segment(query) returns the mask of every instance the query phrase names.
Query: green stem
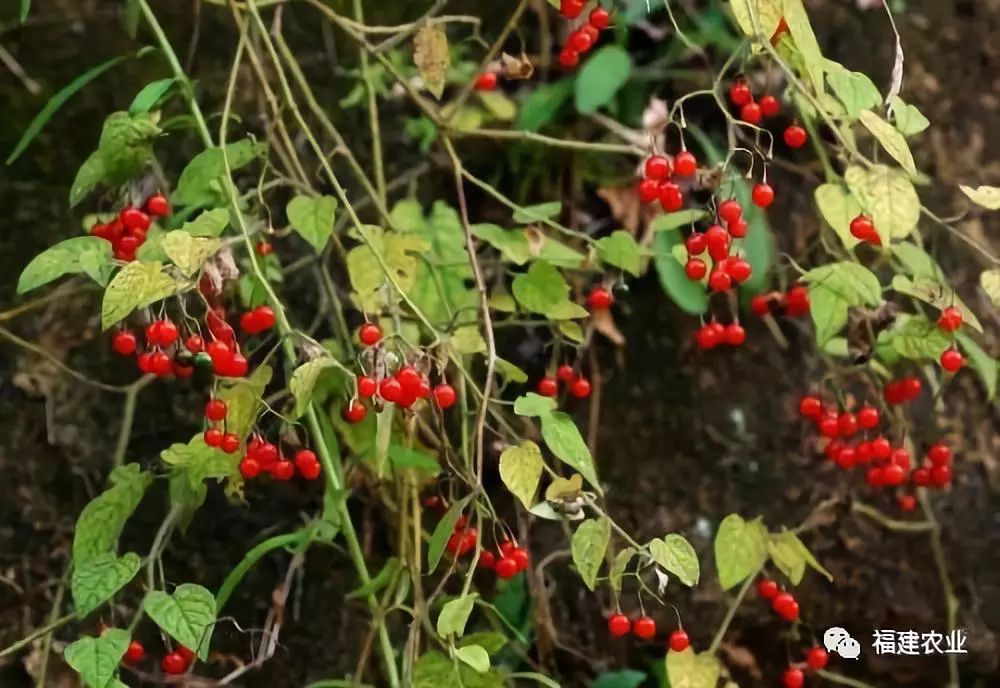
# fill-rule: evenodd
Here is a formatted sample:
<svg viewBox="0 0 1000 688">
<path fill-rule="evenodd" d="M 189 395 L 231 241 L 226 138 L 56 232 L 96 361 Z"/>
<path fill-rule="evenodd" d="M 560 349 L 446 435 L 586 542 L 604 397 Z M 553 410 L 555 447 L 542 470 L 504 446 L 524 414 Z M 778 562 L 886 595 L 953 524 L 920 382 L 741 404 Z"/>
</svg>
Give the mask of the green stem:
<svg viewBox="0 0 1000 688">
<path fill-rule="evenodd" d="M 21 649 L 27 647 L 36 640 L 55 631 L 76 619 L 76 614 L 71 613 L 61 617 L 34 631 L 24 638 L 14 643 L 1 651 L 0 652 L 0 659 L 15 653 Z"/>
<path fill-rule="evenodd" d="M 299 545 L 310 538 L 311 532 L 308 528 L 301 531 L 272 537 L 260 543 L 248 551 L 244 557 L 228 575 L 220 587 L 216 597 L 216 608 L 217 614 L 222 610 L 231 595 L 246 574 L 264 555 L 276 549 L 292 546 Z"/>
<path fill-rule="evenodd" d="M 715 635 L 708 650 L 711 655 L 716 653 L 732 621 L 735 616 L 736 612 L 759 573 L 759 569 L 748 576 L 740 589 L 738 594 L 731 604 L 723 621 Z"/>
<path fill-rule="evenodd" d="M 382 146 L 379 122 L 379 113 L 374 86 L 370 77 L 369 61 L 367 52 L 363 47 L 359 47 L 359 53 L 362 81 L 364 82 L 367 95 L 368 105 L 369 123 L 371 138 L 374 177 L 379 199 L 382 204 L 386 204 L 386 181 L 384 171 Z M 355 21 L 363 25 L 364 19 L 362 0 L 353 0 L 353 12 Z"/>
</svg>

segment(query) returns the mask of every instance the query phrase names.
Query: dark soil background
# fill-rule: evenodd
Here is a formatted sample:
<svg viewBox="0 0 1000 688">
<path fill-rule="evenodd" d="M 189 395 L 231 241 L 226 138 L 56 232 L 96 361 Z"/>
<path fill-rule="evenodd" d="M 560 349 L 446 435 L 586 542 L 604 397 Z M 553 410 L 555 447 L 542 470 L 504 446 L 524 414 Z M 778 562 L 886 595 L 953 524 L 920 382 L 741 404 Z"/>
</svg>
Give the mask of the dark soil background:
<svg viewBox="0 0 1000 688">
<path fill-rule="evenodd" d="M 771 528 L 797 525 L 826 502 L 805 542 L 835 576 L 835 584 L 810 574 L 797 595 L 818 636 L 829 625 L 847 626 L 863 643 L 862 661 L 834 668 L 877 686 L 938 687 L 948 677 L 942 657 L 875 657 L 869 643 L 874 628 L 944 630 L 944 600 L 927 535 L 891 533 L 849 511 L 852 496 L 893 512 L 890 499 L 869 492 L 819 460 L 793 413 L 795 400 L 819 374 L 808 329 L 802 322 L 785 325 L 790 348 L 782 350 L 758 322 L 750 326 L 749 344 L 741 350 L 698 354 L 689 344 L 695 323 L 665 300 L 654 274 L 634 284 L 617 317 L 628 343 L 620 353 L 603 341 L 599 354 L 604 372 L 597 458 L 614 516 L 641 540 L 676 529 L 688 535 L 707 564 L 716 525 L 728 512 L 763 516 Z M 102 487 L 119 431 L 124 395 L 94 389 L 61 373 L 53 364 L 0 337 L 0 600 L 0 648 L 44 624 L 60 587 L 77 514 Z M 111 384 L 128 384 L 136 373 L 111 355 L 97 320 L 99 292 L 80 288 L 22 317 L 10 318 L 17 275 L 29 259 L 52 243 L 78 232 L 81 218 L 67 208 L 68 187 L 77 168 L 95 144 L 104 115 L 126 107 L 140 86 L 167 73 L 155 55 L 123 64 L 72 99 L 16 165 L 0 168 L 0 327 L 42 347 L 68 366 Z M 919 106 L 934 125 L 915 147 L 919 167 L 936 181 L 922 192 L 924 203 L 946 218 L 970 210 L 955 185 L 1000 182 L 1000 42 L 1000 0 L 911 0 L 894 3 L 906 55 L 905 99 Z M 940 411 L 927 402 L 914 410 L 917 446 L 945 435 L 958 456 L 953 490 L 933 496 L 969 653 L 961 658 L 962 686 L 1000 686 L 1000 473 L 997 411 L 972 373 L 963 373 L 946 391 Z M 120 2 L 73 0 L 38 2 L 28 26 L 17 27 L 13 0 L 0 0 L 0 45 L 41 89 L 36 95 L 0 64 L 0 150 L 6 154 L 46 99 L 85 68 L 139 47 L 121 31 Z M 335 547 L 311 550 L 274 659 L 240 685 L 285 688 L 352 672 L 364 639 L 366 612 L 342 596 L 357 584 L 346 557 Z M 248 493 L 251 509 L 232 507 L 216 489 L 185 536 L 177 538 L 165 557 L 168 580 L 216 587 L 247 548 L 268 535 L 286 531 L 318 508 L 319 496 L 297 488 L 268 486 Z M 601 605 L 556 564 L 550 570 L 549 605 L 560 648 L 550 656 L 568 685 L 587 685 L 596 671 L 630 666 L 644 669 L 660 655 L 606 642 Z M 887 84 L 895 50 L 885 15 L 845 0 L 809 1 L 826 55 Z M 750 598 L 739 610 L 722 653 L 740 686 L 773 685 L 782 668 L 811 638 L 789 638 L 764 605 Z M 203 395 L 156 382 L 141 393 L 128 458 L 149 465 L 167 444 L 191 436 Z M 190 58 L 209 112 L 217 111 L 233 42 L 227 12 L 204 8 L 197 47 Z M 994 337 L 999 318 L 976 285 L 983 258 L 943 230 L 924 228 L 927 241 Z M 288 564 L 287 554 L 268 557 L 252 571 L 227 608 L 244 630 L 260 627 Z M 706 648 L 725 611 L 726 599 L 709 572 L 694 593 L 671 595 L 697 648 Z M 796 255 L 817 228 L 810 194 L 785 194 L 770 216 L 780 250 Z M 153 490 L 127 529 L 122 547 L 144 552 L 161 516 L 166 493 Z M 34 686 L 43 653 L 39 644 L 0 662 L 0 687 Z M 183 58 L 193 31 L 197 2 L 154 2 Z M 376 507 L 359 499 L 357 514 L 374 569 L 385 555 Z M 957 222 L 962 232 L 997 249 L 1000 222 L 973 212 Z M 406 3 L 368 3 L 372 23 L 397 23 L 418 13 Z M 394 131 L 388 133 L 390 178 L 418 157 Z M 247 655 L 250 639 L 230 623 L 217 631 L 219 652 Z M 544 522 L 531 533 L 536 560 L 563 536 Z M 45 685 L 70 688 L 77 680 L 55 655 Z M 187 136 L 190 150 L 174 142 L 157 147 L 178 170 L 197 142 Z M 55 650 L 79 632 L 96 632 L 99 617 L 59 631 Z M 343 114 L 345 128 L 353 124 L 361 152 L 366 148 L 362 113 Z M 134 599 L 125 599 L 102 620 L 126 622 Z M 315 85 L 330 103 L 343 95 L 329 78 Z M 449 11 L 485 11 L 471 2 L 455 2 Z M 243 110 L 251 114 L 257 94 L 242 93 Z M 450 178 L 436 170 L 428 183 L 450 184 Z M 493 21 L 502 22 L 506 9 L 495 2 Z M 675 616 L 661 609 L 658 620 L 670 627 Z M 337 43 L 330 50 L 354 54 Z"/>
</svg>

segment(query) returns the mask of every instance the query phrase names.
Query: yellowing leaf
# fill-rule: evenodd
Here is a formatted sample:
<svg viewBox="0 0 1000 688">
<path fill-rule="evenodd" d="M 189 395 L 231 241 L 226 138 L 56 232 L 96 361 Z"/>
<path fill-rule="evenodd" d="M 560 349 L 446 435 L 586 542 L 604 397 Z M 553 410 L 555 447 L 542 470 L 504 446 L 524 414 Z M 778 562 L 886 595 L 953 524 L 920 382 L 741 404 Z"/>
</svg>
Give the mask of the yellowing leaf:
<svg viewBox="0 0 1000 688">
<path fill-rule="evenodd" d="M 758 570 L 763 564 L 767 555 L 766 544 L 767 534 L 759 518 L 747 523 L 739 514 L 730 514 L 721 523 L 714 542 L 715 555 L 720 584 L 724 590 L 728 590 L 743 581 Z"/>
<path fill-rule="evenodd" d="M 419 30 L 414 38 L 414 63 L 419 69 L 427 89 L 439 100 L 444 90 L 447 70 L 450 58 L 448 40 L 444 31 L 437 24 L 427 24 Z"/>
<path fill-rule="evenodd" d="M 676 575 L 683 584 L 690 586 L 697 584 L 700 576 L 700 566 L 694 549 L 684 537 L 674 532 L 661 539 L 654 539 L 648 545 L 652 558 L 656 563 L 667 571 Z"/>
<path fill-rule="evenodd" d="M 543 463 L 541 451 L 535 442 L 526 441 L 519 447 L 510 447 L 501 454 L 499 462 L 499 471 L 501 479 L 510 492 L 521 501 L 525 508 L 530 509 L 533 503 L 533 499 L 542 473 Z"/>
<path fill-rule="evenodd" d="M 904 137 L 896 128 L 871 111 L 865 110 L 860 113 L 859 118 L 861 122 L 881 144 L 884 149 L 911 175 L 915 176 L 917 172 L 912 154 Z"/>
<path fill-rule="evenodd" d="M 105 330 L 120 321 L 136 309 L 167 297 L 179 290 L 185 283 L 177 281 L 163 270 L 162 264 L 158 262 L 147 263 L 138 261 L 134 261 L 129 263 L 116 274 L 106 289 L 102 305 L 102 326 Z"/>
<path fill-rule="evenodd" d="M 930 124 L 926 117 L 915 106 L 906 104 L 898 95 L 892 97 L 890 102 L 892 108 L 894 123 L 896 127 L 903 135 L 908 137 L 924 131 Z"/>
<path fill-rule="evenodd" d="M 782 0 L 732 0 L 731 5 L 732 12 L 740 28 L 746 36 L 757 39 L 753 42 L 758 45 L 764 41 L 769 41 L 777 29 L 782 17 Z"/>
<path fill-rule="evenodd" d="M 962 312 L 963 323 L 979 332 L 983 331 L 981 324 L 974 312 L 961 300 L 950 286 L 944 284 L 937 280 L 928 278 L 909 278 L 903 275 L 896 275 L 893 279 L 891 285 L 894 290 L 911 296 L 930 304 L 939 309 L 943 309 L 949 306 L 954 306 Z"/>
<path fill-rule="evenodd" d="M 667 652 L 666 659 L 667 674 L 671 688 L 716 688 L 720 671 L 718 662 L 711 652 L 697 653 L 690 647 L 681 652 L 671 651 Z"/>
<path fill-rule="evenodd" d="M 584 582 L 590 590 L 594 590 L 598 573 L 606 553 L 610 538 L 610 523 L 606 518 L 585 520 L 580 525 L 572 537 L 571 546 L 571 552 L 573 561 Z"/>
<path fill-rule="evenodd" d="M 615 556 L 609 569 L 609 581 L 613 590 L 620 593 L 622 586 L 622 580 L 628 565 L 637 552 L 636 548 L 632 547 L 627 547 L 621 551 Z"/>
<path fill-rule="evenodd" d="M 975 188 L 964 185 L 960 185 L 961 191 L 975 203 L 989 210 L 1000 210 L 1000 187 L 984 186 L 980 186 Z"/>
<path fill-rule="evenodd" d="M 993 269 L 984 271 L 980 276 L 980 284 L 982 288 L 996 307 L 1000 308 L 1000 268 Z"/>
<path fill-rule="evenodd" d="M 783 0 L 782 7 L 782 13 L 795 44 L 801 54 L 802 58 L 816 94 L 824 93 L 824 60 L 817 40 L 811 25 L 802 0 Z"/>
<path fill-rule="evenodd" d="M 169 232 L 163 237 L 161 245 L 163 250 L 169 259 L 187 276 L 191 276 L 198 272 L 207 259 L 216 253 L 222 245 L 220 239 L 195 237 L 183 229 Z"/>
<path fill-rule="evenodd" d="M 843 177 L 851 190 L 872 219 L 875 224 L 880 236 L 895 239 L 905 238 L 916 228 L 920 215 L 920 201 L 913 185 L 905 173 L 900 170 L 883 165 L 875 165 L 868 170 L 855 166 L 847 169 Z"/>
<path fill-rule="evenodd" d="M 818 208 L 824 220 L 835 232 L 847 249 L 851 249 L 861 241 L 851 234 L 850 228 L 851 221 L 862 213 L 862 209 L 856 197 L 841 185 L 836 183 L 827 183 L 819 186 L 813 194 Z"/>
<path fill-rule="evenodd" d="M 487 650 L 481 646 L 477 645 L 464 645 L 453 650 L 454 656 L 480 674 L 484 674 L 490 671 L 490 659 Z M 469 683 L 463 680 L 462 685 L 469 685 Z"/>
<path fill-rule="evenodd" d="M 446 639 L 451 635 L 462 636 L 466 625 L 475 603 L 476 595 L 472 594 L 467 594 L 448 602 L 443 606 L 436 623 L 436 629 L 439 636 Z"/>
</svg>

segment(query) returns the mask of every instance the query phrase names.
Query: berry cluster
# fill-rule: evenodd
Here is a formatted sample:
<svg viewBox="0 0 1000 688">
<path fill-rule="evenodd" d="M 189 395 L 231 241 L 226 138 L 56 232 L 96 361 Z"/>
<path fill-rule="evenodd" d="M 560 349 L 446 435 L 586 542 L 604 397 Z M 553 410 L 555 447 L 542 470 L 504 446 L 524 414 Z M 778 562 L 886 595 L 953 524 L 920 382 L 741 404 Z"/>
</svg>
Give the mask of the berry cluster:
<svg viewBox="0 0 1000 688">
<path fill-rule="evenodd" d="M 506 580 L 511 578 L 528 568 L 530 561 L 527 551 L 509 540 L 505 540 L 499 546 L 496 554 L 488 550 L 483 550 L 480 554 L 479 567 L 483 569 L 492 570 L 496 573 L 497 577 Z"/>
<path fill-rule="evenodd" d="M 547 376 L 542 378 L 537 385 L 537 390 L 540 395 L 548 397 L 554 397 L 558 395 L 560 381 L 564 383 L 570 396 L 579 399 L 584 399 L 590 396 L 592 389 L 590 381 L 576 372 L 572 365 L 564 364 L 557 369 L 556 376 Z"/>
<path fill-rule="evenodd" d="M 570 33 L 558 56 L 559 64 L 566 69 L 572 69 L 579 64 L 580 56 L 592 49 L 597 42 L 600 31 L 607 29 L 610 25 L 611 17 L 608 11 L 598 6 L 589 13 L 588 21 Z M 560 12 L 565 19 L 574 20 L 580 17 L 586 4 L 586 0 L 562 0 L 560 6 Z"/>
<path fill-rule="evenodd" d="M 734 284 L 740 284 L 751 278 L 752 270 L 750 263 L 739 254 L 731 255 L 733 240 L 746 237 L 748 226 L 743 216 L 742 208 L 738 201 L 730 199 L 718 204 L 718 219 L 726 225 L 714 224 L 703 232 L 694 232 L 685 239 L 685 248 L 688 255 L 684 270 L 687 278 L 692 281 L 702 281 L 707 276 L 707 285 L 711 292 L 725 292 L 732 288 Z"/>
<path fill-rule="evenodd" d="M 952 305 L 943 309 L 940 314 L 937 323 L 939 328 L 946 333 L 952 334 L 961 328 L 963 320 L 962 312 Z M 942 369 L 950 373 L 956 373 L 964 366 L 965 360 L 964 355 L 953 345 L 941 354 L 939 361 Z"/>
<path fill-rule="evenodd" d="M 782 591 L 780 585 L 772 579 L 763 578 L 757 582 L 757 590 L 760 597 L 770 602 L 772 610 L 784 621 L 793 622 L 799 618 L 799 604 L 791 593 Z"/>
<path fill-rule="evenodd" d="M 608 618 L 608 629 L 611 637 L 623 637 L 630 632 L 640 639 L 647 640 L 654 638 L 657 631 L 656 620 L 643 614 L 633 622 L 626 614 L 618 612 Z M 690 646 L 690 640 L 688 635 L 682 628 L 672 632 L 668 641 L 668 646 L 671 651 L 682 652 Z"/>
<path fill-rule="evenodd" d="M 664 211 L 673 213 L 684 208 L 684 195 L 680 185 L 673 181 L 673 177 L 693 177 L 697 171 L 697 159 L 690 151 L 682 150 L 674 157 L 672 165 L 669 158 L 663 155 L 655 154 L 647 158 L 643 167 L 644 178 L 638 182 L 637 191 L 641 202 L 648 204 L 658 200 Z"/>
<path fill-rule="evenodd" d="M 269 306 L 261 305 L 249 311 L 244 312 L 240 318 L 240 328 L 245 332 L 252 335 L 257 335 L 269 330 L 275 325 L 276 319 L 274 311 Z"/>
<path fill-rule="evenodd" d="M 780 114 L 781 108 L 780 101 L 773 95 L 764 95 L 759 101 L 755 100 L 751 89 L 745 78 L 740 77 L 730 86 L 729 97 L 732 104 L 740 109 L 739 113 L 740 119 L 755 126 L 760 124 L 764 118 L 772 118 Z M 793 123 L 784 130 L 783 138 L 787 146 L 794 149 L 802 147 L 808 140 L 807 132 L 797 124 Z"/>
<path fill-rule="evenodd" d="M 166 198 L 158 192 L 148 198 L 143 209 L 127 206 L 121 210 L 116 218 L 108 223 L 96 223 L 90 227 L 90 234 L 110 242 L 116 259 L 128 262 L 135 260 L 136 252 L 145 241 L 151 222 L 151 218 L 169 215 L 170 207 Z"/>
<path fill-rule="evenodd" d="M 696 332 L 695 341 L 700 350 L 707 351 L 721 345 L 725 345 L 737 347 L 743 344 L 746 339 L 746 331 L 736 320 L 725 326 L 714 319 L 710 322 L 702 325 Z"/>
<path fill-rule="evenodd" d="M 321 465 L 315 453 L 307 449 L 297 450 L 292 461 L 284 457 L 280 447 L 258 436 L 254 436 L 247 444 L 245 453 L 240 463 L 240 472 L 245 480 L 251 480 L 263 473 L 269 474 L 278 481 L 288 481 L 297 473 L 307 480 L 316 480 L 321 473 Z"/>
<path fill-rule="evenodd" d="M 808 288 L 802 285 L 795 285 L 785 294 L 778 292 L 771 292 L 754 296 L 751 300 L 750 305 L 751 310 L 756 316 L 763 317 L 769 315 L 795 317 L 803 317 L 809 314 L 810 305 Z"/>
<path fill-rule="evenodd" d="M 818 646 L 811 648 L 806 652 L 804 666 L 810 670 L 815 671 L 819 671 L 825 668 L 829 660 L 829 656 L 826 650 Z M 782 683 L 785 688 L 802 688 L 805 681 L 805 673 L 801 667 L 802 663 L 797 665 L 793 665 L 786 669 L 782 676 Z"/>
<path fill-rule="evenodd" d="M 164 655 L 161 661 L 161 668 L 164 674 L 171 675 L 180 675 L 186 673 L 194 663 L 196 656 L 194 652 L 185 646 L 178 646 L 176 650 L 171 651 Z M 147 657 L 143 644 L 137 640 L 132 640 L 129 645 L 122 659 L 123 663 L 132 666 L 139 664 Z"/>
</svg>

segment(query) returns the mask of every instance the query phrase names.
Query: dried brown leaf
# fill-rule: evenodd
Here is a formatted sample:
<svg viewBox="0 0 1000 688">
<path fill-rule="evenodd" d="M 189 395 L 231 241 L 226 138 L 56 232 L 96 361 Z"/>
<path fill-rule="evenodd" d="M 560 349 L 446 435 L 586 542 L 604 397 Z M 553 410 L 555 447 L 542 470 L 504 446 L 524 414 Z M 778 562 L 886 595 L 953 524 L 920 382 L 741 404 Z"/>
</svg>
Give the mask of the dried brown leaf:
<svg viewBox="0 0 1000 688">
<path fill-rule="evenodd" d="M 505 78 L 509 80 L 523 80 L 530 79 L 534 73 L 534 65 L 529 57 L 526 53 L 522 52 L 521 55 L 516 57 L 504 52 L 501 55 L 501 63 L 502 73 Z"/>
<path fill-rule="evenodd" d="M 624 347 L 626 340 L 624 336 L 617 326 L 610 309 L 599 309 L 592 312 L 592 320 L 594 328 L 618 347 Z"/>
<path fill-rule="evenodd" d="M 427 25 L 419 30 L 414 39 L 414 62 L 420 72 L 428 91 L 438 99 L 444 93 L 445 79 L 450 57 L 448 39 L 443 30 L 438 25 Z"/>
</svg>

